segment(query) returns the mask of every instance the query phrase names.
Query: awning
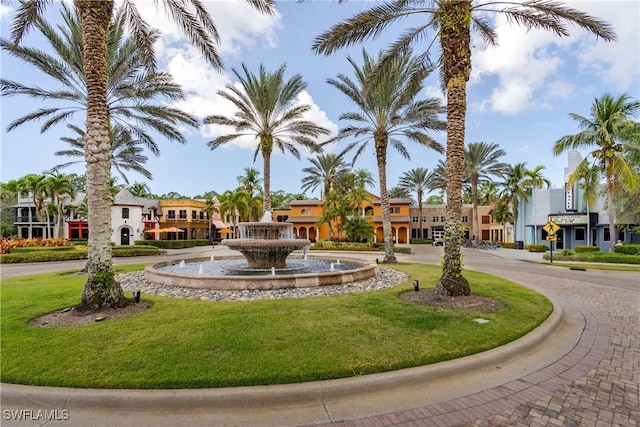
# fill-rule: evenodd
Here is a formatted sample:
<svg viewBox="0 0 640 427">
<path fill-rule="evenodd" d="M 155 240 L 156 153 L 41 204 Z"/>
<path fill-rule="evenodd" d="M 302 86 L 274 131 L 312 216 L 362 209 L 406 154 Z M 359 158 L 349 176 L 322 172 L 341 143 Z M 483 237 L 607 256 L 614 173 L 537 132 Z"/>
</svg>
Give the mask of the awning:
<svg viewBox="0 0 640 427">
<path fill-rule="evenodd" d="M 213 220 L 212 223 L 216 228 L 217 229 L 221 229 L 229 227 L 223 222 L 219 220 Z"/>
</svg>

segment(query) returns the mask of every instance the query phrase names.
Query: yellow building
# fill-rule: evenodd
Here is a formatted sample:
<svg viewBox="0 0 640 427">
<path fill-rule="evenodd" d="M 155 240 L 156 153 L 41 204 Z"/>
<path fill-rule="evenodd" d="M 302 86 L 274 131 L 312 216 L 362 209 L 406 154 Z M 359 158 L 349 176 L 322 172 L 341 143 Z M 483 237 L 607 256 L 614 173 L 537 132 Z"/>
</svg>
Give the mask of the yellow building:
<svg viewBox="0 0 640 427">
<path fill-rule="evenodd" d="M 160 233 L 162 239 L 172 240 L 193 239 L 206 239 L 209 237 L 210 221 L 209 215 L 202 210 L 205 208 L 205 202 L 191 199 L 169 199 L 167 200 L 159 200 L 162 214 L 159 220 L 159 227 L 162 229 L 169 229 L 174 230 Z"/>
</svg>

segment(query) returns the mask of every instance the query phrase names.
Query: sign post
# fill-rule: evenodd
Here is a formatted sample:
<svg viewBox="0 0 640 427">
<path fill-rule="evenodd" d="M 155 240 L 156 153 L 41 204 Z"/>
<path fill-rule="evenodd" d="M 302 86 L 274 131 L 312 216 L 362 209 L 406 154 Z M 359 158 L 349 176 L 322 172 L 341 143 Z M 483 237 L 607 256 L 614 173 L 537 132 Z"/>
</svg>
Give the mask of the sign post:
<svg viewBox="0 0 640 427">
<path fill-rule="evenodd" d="M 554 262 L 553 261 L 553 252 L 554 242 L 557 241 L 557 237 L 556 233 L 560 228 L 560 226 L 550 219 L 542 228 L 547 232 L 546 240 L 550 242 L 550 263 Z"/>
</svg>

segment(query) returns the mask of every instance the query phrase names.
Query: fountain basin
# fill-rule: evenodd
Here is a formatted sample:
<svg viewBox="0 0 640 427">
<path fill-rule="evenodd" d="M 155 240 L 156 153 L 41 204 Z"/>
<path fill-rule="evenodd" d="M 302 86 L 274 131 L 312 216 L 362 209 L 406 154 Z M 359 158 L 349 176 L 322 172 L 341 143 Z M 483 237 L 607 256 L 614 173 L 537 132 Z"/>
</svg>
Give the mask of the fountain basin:
<svg viewBox="0 0 640 427">
<path fill-rule="evenodd" d="M 221 243 L 229 248 L 241 252 L 248 262 L 248 267 L 255 269 L 267 269 L 272 267 L 279 268 L 285 268 L 287 258 L 293 251 L 303 249 L 310 245 L 310 241 L 306 239 L 224 239 Z"/>
<path fill-rule="evenodd" d="M 265 290 L 295 288 L 310 288 L 324 286 L 347 284 L 367 279 L 376 275 L 376 264 L 369 262 L 364 262 L 360 260 L 341 258 L 342 261 L 355 265 L 353 269 L 310 273 L 266 275 L 222 275 L 188 274 L 177 272 L 162 271 L 162 267 L 180 263 L 177 261 L 163 262 L 147 266 L 145 270 L 145 280 L 150 283 L 190 288 L 224 290 Z M 210 258 L 197 258 L 184 261 L 188 263 L 209 262 Z M 241 259 L 241 257 L 224 257 L 219 259 Z M 314 257 L 312 259 L 332 260 L 330 258 Z"/>
</svg>

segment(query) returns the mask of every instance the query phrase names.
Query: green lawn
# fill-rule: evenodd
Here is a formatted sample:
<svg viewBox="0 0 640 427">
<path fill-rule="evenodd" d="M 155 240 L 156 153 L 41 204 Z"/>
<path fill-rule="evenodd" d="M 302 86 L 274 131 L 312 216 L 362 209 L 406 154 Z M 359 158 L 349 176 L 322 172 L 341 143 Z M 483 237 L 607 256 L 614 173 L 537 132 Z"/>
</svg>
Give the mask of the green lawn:
<svg viewBox="0 0 640 427">
<path fill-rule="evenodd" d="M 105 321 L 86 326 L 54 329 L 27 326 L 31 318 L 77 304 L 84 278 L 66 273 L 48 274 L 3 280 L 1 296 L 1 340 L 2 382 L 39 385 L 108 388 L 194 388 L 286 383 L 354 376 L 433 363 L 479 352 L 510 342 L 536 327 L 551 313 L 552 305 L 545 297 L 507 281 L 485 274 L 470 271 L 465 273 L 475 293 L 500 299 L 505 309 L 492 313 L 468 312 L 428 308 L 407 303 L 396 297 L 402 292 L 412 291 L 412 280 L 419 279 L 423 289 L 435 283 L 441 272 L 440 267 L 420 264 L 399 264 L 397 268 L 412 275 L 406 283 L 385 291 L 313 298 L 247 302 L 210 302 L 143 295 L 142 299 L 154 305 L 141 314 L 115 321 Z M 478 324 L 472 320 L 478 317 L 489 319 L 490 323 Z"/>
</svg>

